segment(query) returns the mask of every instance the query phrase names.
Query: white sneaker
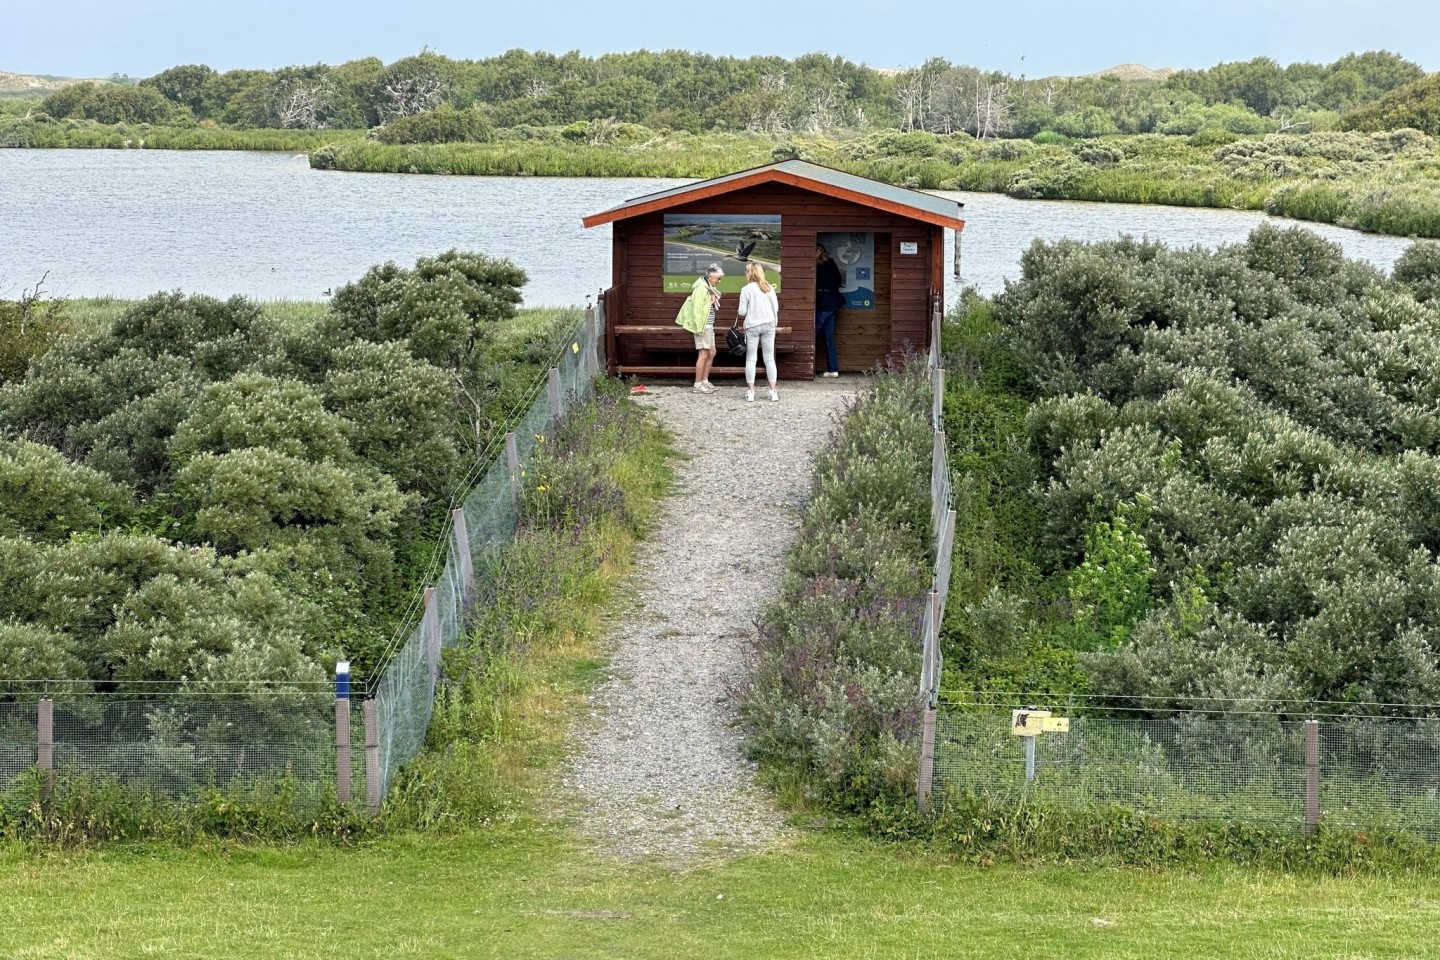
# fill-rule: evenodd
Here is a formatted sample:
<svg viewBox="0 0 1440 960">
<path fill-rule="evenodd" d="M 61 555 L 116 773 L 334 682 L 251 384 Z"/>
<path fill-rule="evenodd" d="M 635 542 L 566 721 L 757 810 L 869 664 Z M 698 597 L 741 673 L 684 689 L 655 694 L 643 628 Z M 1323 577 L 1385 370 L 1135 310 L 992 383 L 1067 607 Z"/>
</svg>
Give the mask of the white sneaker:
<svg viewBox="0 0 1440 960">
<path fill-rule="evenodd" d="M 745 398 L 747 402 L 754 402 L 755 398 L 755 394 L 753 388 L 751 388 L 746 390 L 746 396 Z"/>
<path fill-rule="evenodd" d="M 771 388 L 768 392 L 768 397 L 771 402 L 778 402 L 778 394 L 776 388 Z"/>
<path fill-rule="evenodd" d="M 703 383 L 695 383 L 693 388 L 694 392 L 703 394 L 707 392 Z"/>
<path fill-rule="evenodd" d="M 711 394 L 717 392 L 717 389 L 708 381 L 703 381 L 700 388 L 704 394 Z"/>
<path fill-rule="evenodd" d="M 839 378 L 839 372 L 827 371 L 822 374 L 823 377 L 828 378 Z"/>
</svg>

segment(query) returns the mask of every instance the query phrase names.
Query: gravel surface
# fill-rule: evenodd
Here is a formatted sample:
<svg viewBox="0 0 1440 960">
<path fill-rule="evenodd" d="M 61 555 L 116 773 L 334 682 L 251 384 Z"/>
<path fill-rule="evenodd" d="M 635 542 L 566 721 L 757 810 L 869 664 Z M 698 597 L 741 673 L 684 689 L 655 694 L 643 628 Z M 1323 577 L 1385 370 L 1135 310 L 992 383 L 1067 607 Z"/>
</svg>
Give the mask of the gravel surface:
<svg viewBox="0 0 1440 960">
<path fill-rule="evenodd" d="M 745 403 L 743 386 L 718 385 L 715 395 L 696 395 L 689 385 L 661 385 L 639 400 L 656 411 L 689 459 L 678 463 L 676 488 L 639 556 L 628 585 L 635 602 L 616 613 L 609 644 L 610 678 L 594 693 L 594 719 L 584 730 L 566 784 L 576 796 L 579 827 L 615 855 L 685 864 L 706 856 L 738 852 L 769 844 L 779 836 L 783 824 L 769 799 L 754 783 L 754 767 L 741 754 L 734 702 L 726 695 L 744 676 L 746 649 L 762 605 L 778 589 L 784 555 L 795 535 L 811 477 L 811 460 L 858 386 L 859 377 L 780 385 L 780 402 L 767 402 L 763 383 L 754 403 Z"/>
</svg>

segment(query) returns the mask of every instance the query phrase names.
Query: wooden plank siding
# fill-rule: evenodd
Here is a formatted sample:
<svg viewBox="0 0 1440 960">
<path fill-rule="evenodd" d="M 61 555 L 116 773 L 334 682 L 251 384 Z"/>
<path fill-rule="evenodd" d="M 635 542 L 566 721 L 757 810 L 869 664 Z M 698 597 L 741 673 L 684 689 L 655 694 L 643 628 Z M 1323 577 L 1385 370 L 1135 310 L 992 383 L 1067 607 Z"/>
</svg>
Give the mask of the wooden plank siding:
<svg viewBox="0 0 1440 960">
<path fill-rule="evenodd" d="M 824 366 L 823 347 L 818 348 L 814 325 L 815 243 L 819 233 L 852 231 L 876 233 L 876 306 L 870 311 L 843 310 L 837 328 L 837 344 L 842 371 L 863 371 L 893 352 L 928 347 L 930 291 L 942 283 L 933 266 L 943 255 L 943 228 L 914 219 L 774 181 L 719 194 L 670 208 L 667 213 L 781 215 L 781 254 L 780 325 L 790 331 L 777 334 L 777 357 L 781 379 L 810 379 Z M 671 369 L 683 378 L 694 366 L 694 349 L 691 335 L 673 323 L 686 294 L 663 293 L 664 213 L 654 212 L 616 221 L 613 226 L 613 296 L 608 298 L 612 374 L 619 368 Z M 726 294 L 717 321 L 717 372 L 729 375 L 744 362 L 724 351 L 723 332 L 735 318 L 737 294 Z M 900 255 L 901 242 L 917 244 L 915 255 Z M 627 334 L 624 327 L 662 328 Z"/>
</svg>

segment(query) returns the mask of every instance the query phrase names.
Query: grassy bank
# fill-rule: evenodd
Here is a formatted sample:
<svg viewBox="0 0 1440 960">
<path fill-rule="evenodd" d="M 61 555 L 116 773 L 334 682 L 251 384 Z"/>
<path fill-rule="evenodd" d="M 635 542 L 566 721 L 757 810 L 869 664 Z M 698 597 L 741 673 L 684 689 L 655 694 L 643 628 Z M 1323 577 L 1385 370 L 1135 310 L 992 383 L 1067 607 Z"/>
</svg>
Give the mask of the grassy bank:
<svg viewBox="0 0 1440 960">
<path fill-rule="evenodd" d="M 1379 233 L 1440 238 L 1440 153 L 1433 139 L 1412 131 L 1385 134 L 1329 133 L 1266 136 L 1246 139 L 1145 135 L 1064 142 L 978 141 L 965 135 L 902 134 L 894 131 L 863 136 L 801 137 L 784 141 L 744 134 L 670 134 L 597 145 L 554 137 L 486 143 L 389 146 L 362 139 L 312 152 L 311 165 L 325 170 L 435 174 L 649 177 L 710 177 L 793 155 L 886 182 L 921 188 L 1003 193 L 1019 199 L 1054 199 L 1258 210 Z"/>
<path fill-rule="evenodd" d="M 164 127 L 147 124 L 104 124 L 81 120 L 47 120 L 41 121 L 19 119 L 0 123 L 0 147 L 37 148 L 211 150 L 241 150 L 287 152 L 307 152 L 326 144 L 341 143 L 365 137 L 365 130 L 236 129 L 213 126 Z"/>
</svg>

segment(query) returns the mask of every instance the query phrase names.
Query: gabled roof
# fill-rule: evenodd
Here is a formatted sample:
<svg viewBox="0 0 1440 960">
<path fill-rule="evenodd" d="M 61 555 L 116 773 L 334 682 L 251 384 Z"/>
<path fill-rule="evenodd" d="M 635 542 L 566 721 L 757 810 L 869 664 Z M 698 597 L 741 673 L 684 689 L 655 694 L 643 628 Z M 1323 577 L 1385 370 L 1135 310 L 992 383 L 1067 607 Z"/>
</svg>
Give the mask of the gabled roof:
<svg viewBox="0 0 1440 960">
<path fill-rule="evenodd" d="M 583 218 L 583 225 L 588 228 L 668 209 L 699 200 L 761 184 L 778 182 L 939 226 L 963 229 L 964 221 L 959 217 L 960 203 L 915 190 L 891 185 L 802 160 L 787 160 L 635 198 L 603 212 Z"/>
</svg>

